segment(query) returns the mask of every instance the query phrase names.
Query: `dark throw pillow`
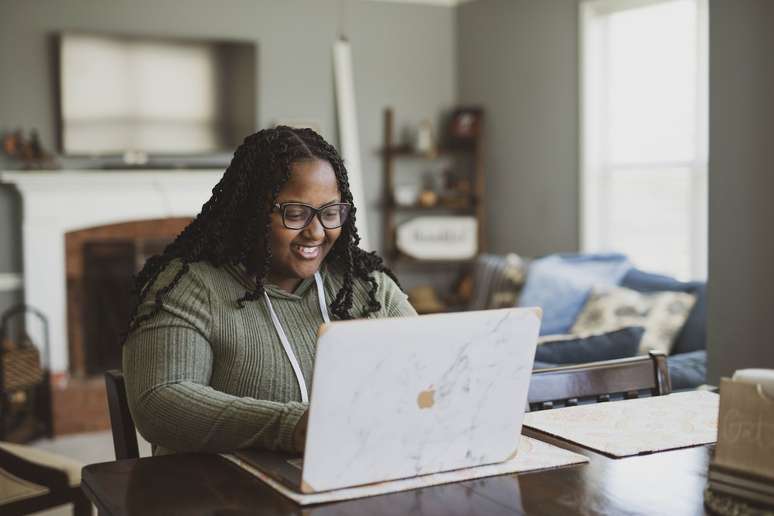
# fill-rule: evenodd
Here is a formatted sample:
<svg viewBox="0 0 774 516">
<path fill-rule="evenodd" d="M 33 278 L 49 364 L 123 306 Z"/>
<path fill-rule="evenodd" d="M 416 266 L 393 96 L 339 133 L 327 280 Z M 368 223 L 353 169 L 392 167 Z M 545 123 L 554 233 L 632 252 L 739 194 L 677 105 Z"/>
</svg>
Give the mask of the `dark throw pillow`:
<svg viewBox="0 0 774 516">
<path fill-rule="evenodd" d="M 535 361 L 551 364 L 574 364 L 632 357 L 637 355 L 641 339 L 644 333 L 644 328 L 639 326 L 633 326 L 603 333 L 580 335 L 548 335 L 539 339 L 535 357 Z"/>
</svg>

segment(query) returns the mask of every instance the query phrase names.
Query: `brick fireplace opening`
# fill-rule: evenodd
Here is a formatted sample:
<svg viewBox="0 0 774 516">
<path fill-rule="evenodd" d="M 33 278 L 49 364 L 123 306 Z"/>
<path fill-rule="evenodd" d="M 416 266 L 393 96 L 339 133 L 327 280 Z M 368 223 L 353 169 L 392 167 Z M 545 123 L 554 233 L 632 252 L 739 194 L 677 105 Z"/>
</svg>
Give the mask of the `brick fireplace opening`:
<svg viewBox="0 0 774 516">
<path fill-rule="evenodd" d="M 103 375 L 104 371 L 121 367 L 121 337 L 134 302 L 130 295 L 132 276 L 140 270 L 148 257 L 162 252 L 165 246 L 175 238 L 192 219 L 188 217 L 174 217 L 161 219 L 140 220 L 81 229 L 65 233 L 65 258 L 69 373 L 53 383 L 54 434 L 62 434 L 110 429 Z"/>
</svg>

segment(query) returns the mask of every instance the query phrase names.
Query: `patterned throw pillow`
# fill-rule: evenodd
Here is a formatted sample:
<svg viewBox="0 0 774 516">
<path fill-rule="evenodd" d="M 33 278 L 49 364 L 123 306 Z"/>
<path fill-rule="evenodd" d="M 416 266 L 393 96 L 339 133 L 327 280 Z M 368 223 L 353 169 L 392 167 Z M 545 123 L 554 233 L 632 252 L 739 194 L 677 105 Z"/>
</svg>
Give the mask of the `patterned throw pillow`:
<svg viewBox="0 0 774 516">
<path fill-rule="evenodd" d="M 643 293 L 621 287 L 593 288 L 585 305 L 572 328 L 572 333 L 610 330 L 624 326 L 641 326 L 645 328 L 645 332 L 640 342 L 639 352 L 644 355 L 650 350 L 660 351 L 669 354 L 676 338 L 685 323 L 696 300 L 693 294 L 681 292 L 665 292 Z"/>
</svg>

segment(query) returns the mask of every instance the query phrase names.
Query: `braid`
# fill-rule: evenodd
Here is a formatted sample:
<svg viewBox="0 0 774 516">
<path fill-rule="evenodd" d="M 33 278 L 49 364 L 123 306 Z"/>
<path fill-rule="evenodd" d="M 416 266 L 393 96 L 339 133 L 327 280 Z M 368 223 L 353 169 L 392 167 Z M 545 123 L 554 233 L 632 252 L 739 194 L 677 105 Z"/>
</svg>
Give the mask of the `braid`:
<svg viewBox="0 0 774 516">
<path fill-rule="evenodd" d="M 160 311 L 163 299 L 189 270 L 189 263 L 204 261 L 214 266 L 244 264 L 256 280 L 256 286 L 236 301 L 241 309 L 245 302 L 258 300 L 264 294 L 264 283 L 270 271 L 273 256 L 271 246 L 271 209 L 283 185 L 289 180 L 292 164 L 297 161 L 315 159 L 326 160 L 334 170 L 342 200 L 352 205 L 349 216 L 325 262 L 343 272 L 343 284 L 330 307 L 334 316 L 340 319 L 352 319 L 354 279 L 359 279 L 369 284 L 368 303 L 360 317 L 379 310 L 381 306 L 376 298 L 377 284 L 371 273 L 377 271 L 384 272 L 397 283 L 396 277 L 375 253 L 367 253 L 358 247 L 360 239 L 355 226 L 356 213 L 345 167 L 337 151 L 313 130 L 280 126 L 247 136 L 237 149 L 221 180 L 213 187 L 211 196 L 195 219 L 160 254 L 151 257 L 134 279 L 133 294 L 136 300 L 125 336 Z M 173 260 L 179 260 L 183 264 L 168 284 L 157 290 L 151 311 L 139 315 L 139 306 L 153 289 L 160 275 Z M 255 246 L 260 242 L 263 246 L 260 253 Z"/>
<path fill-rule="evenodd" d="M 358 247 L 360 240 L 356 227 L 356 213 L 345 167 L 337 151 L 316 133 L 310 129 L 297 130 L 299 135 L 307 144 L 314 155 L 329 162 L 335 172 L 343 202 L 348 202 L 353 206 L 340 236 L 325 261 L 344 271 L 344 284 L 331 306 L 332 313 L 341 319 L 352 319 L 350 312 L 352 306 L 354 277 L 366 281 L 370 285 L 368 304 L 361 316 L 378 311 L 382 308 L 376 297 L 378 285 L 372 274 L 376 271 L 386 273 L 400 288 L 400 284 L 392 271 L 387 268 L 382 259 L 374 252 L 366 252 Z"/>
</svg>

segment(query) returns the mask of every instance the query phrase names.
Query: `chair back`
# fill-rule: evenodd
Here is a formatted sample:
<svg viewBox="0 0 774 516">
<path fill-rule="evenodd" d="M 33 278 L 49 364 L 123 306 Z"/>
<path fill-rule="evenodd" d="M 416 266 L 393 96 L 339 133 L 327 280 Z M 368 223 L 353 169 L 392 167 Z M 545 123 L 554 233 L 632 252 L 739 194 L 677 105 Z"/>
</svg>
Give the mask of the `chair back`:
<svg viewBox="0 0 774 516">
<path fill-rule="evenodd" d="M 648 356 L 643 356 L 538 370 L 534 371 L 530 384 L 528 396 L 529 409 L 534 411 L 564 406 L 575 406 L 582 400 L 608 401 L 613 397 L 621 397 L 625 399 L 637 398 L 644 391 L 653 396 L 671 394 L 671 384 L 665 354 L 651 351 Z"/>
<path fill-rule="evenodd" d="M 105 374 L 105 379 L 110 417 L 116 460 L 135 458 L 139 458 L 139 452 L 135 426 L 129 408 L 123 374 L 118 370 L 107 370 Z"/>
</svg>

